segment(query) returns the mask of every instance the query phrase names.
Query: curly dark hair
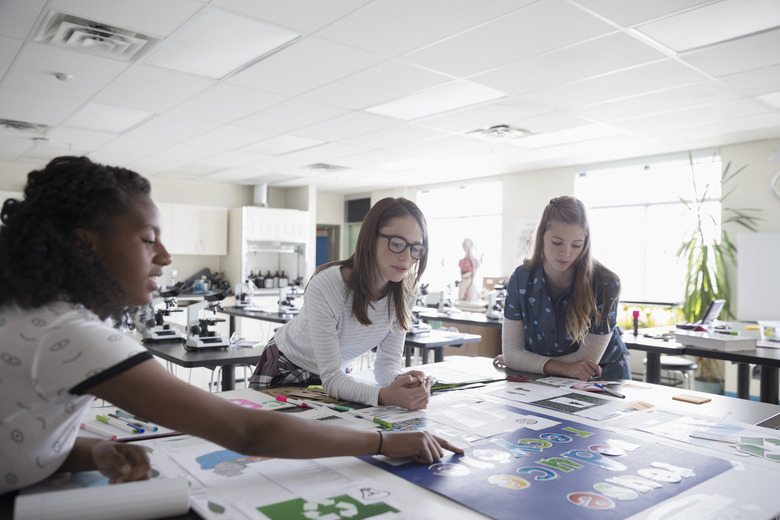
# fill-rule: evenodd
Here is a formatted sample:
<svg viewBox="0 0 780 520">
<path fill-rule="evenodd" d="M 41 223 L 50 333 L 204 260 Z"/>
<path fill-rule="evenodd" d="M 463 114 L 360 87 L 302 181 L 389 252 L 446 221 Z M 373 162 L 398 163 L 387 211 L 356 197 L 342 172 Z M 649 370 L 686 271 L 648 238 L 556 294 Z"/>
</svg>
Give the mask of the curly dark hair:
<svg viewBox="0 0 780 520">
<path fill-rule="evenodd" d="M 115 217 L 129 210 L 138 196 L 150 196 L 151 186 L 147 179 L 130 170 L 98 164 L 85 157 L 63 156 L 52 159 L 44 169 L 29 172 L 23 200 L 10 199 L 5 202 L 0 213 L 0 305 L 14 303 L 24 308 L 35 308 L 53 300 L 62 300 L 81 304 L 93 310 L 109 313 L 116 311 L 117 296 L 122 294 L 122 289 L 78 230 L 88 230 L 107 237 Z"/>
</svg>

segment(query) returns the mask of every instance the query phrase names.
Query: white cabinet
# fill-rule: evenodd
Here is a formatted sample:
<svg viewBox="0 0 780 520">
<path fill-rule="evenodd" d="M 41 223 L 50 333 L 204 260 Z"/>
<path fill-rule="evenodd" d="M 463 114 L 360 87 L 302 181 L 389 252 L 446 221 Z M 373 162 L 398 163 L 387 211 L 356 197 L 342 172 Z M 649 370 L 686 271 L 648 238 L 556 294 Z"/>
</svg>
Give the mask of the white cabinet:
<svg viewBox="0 0 780 520">
<path fill-rule="evenodd" d="M 243 207 L 244 239 L 251 242 L 271 242 L 304 243 L 308 242 L 309 218 L 309 212 L 287 209 L 252 207 Z"/>
<path fill-rule="evenodd" d="M 227 254 L 228 208 L 179 204 L 159 203 L 163 228 L 162 236 L 164 243 L 171 254 L 223 256 Z"/>
</svg>

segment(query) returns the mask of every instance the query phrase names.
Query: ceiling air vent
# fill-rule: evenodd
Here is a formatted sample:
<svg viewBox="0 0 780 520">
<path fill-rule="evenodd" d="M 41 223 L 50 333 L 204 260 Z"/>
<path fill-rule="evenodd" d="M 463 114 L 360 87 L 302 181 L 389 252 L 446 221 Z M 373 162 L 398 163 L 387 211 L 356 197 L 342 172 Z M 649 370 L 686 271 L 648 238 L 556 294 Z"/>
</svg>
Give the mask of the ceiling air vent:
<svg viewBox="0 0 780 520">
<path fill-rule="evenodd" d="M 511 140 L 532 135 L 532 132 L 525 129 L 509 126 L 511 125 L 502 124 L 483 129 L 479 129 L 467 132 L 467 135 L 482 139 L 494 141 L 504 141 Z"/>
<path fill-rule="evenodd" d="M 345 170 L 348 169 L 346 167 L 334 165 L 323 163 L 317 163 L 306 166 L 309 169 L 316 170 L 320 171 L 333 172 Z"/>
<path fill-rule="evenodd" d="M 158 39 L 139 33 L 97 22 L 84 19 L 54 11 L 49 11 L 34 41 L 36 41 L 98 56 L 128 61 L 134 60 L 149 51 Z"/>
<path fill-rule="evenodd" d="M 43 135 L 49 128 L 45 125 L 6 119 L 0 119 L 0 129 L 38 135 Z"/>
</svg>

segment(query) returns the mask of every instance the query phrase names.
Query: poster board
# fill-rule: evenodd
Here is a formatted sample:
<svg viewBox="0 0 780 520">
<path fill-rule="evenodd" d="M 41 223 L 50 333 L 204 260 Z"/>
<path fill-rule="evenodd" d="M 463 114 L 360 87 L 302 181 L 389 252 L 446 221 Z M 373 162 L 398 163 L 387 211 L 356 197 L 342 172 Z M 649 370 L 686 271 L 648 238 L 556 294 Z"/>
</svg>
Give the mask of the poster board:
<svg viewBox="0 0 780 520">
<path fill-rule="evenodd" d="M 780 232 L 758 232 L 754 233 L 737 233 L 737 319 L 741 321 L 754 322 L 760 320 L 780 320 Z"/>
</svg>

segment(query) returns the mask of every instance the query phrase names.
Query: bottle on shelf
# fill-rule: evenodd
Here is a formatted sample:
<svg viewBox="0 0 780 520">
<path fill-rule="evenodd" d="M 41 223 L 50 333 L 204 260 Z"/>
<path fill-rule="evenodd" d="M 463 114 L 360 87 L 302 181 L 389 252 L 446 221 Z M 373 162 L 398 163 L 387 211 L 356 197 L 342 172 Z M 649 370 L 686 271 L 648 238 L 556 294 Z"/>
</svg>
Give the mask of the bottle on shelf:
<svg viewBox="0 0 780 520">
<path fill-rule="evenodd" d="M 250 278 L 253 282 L 256 288 L 264 288 L 265 286 L 265 278 L 260 270 L 257 275 L 254 275 Z"/>
<path fill-rule="evenodd" d="M 265 288 L 273 288 L 276 286 L 276 282 L 273 276 L 271 275 L 270 270 L 268 270 L 265 276 L 264 285 Z"/>
<path fill-rule="evenodd" d="M 286 277 L 285 272 L 283 269 L 280 276 L 279 274 L 278 283 L 278 287 L 281 288 L 287 287 L 289 284 L 289 280 L 287 276 Z"/>
</svg>

